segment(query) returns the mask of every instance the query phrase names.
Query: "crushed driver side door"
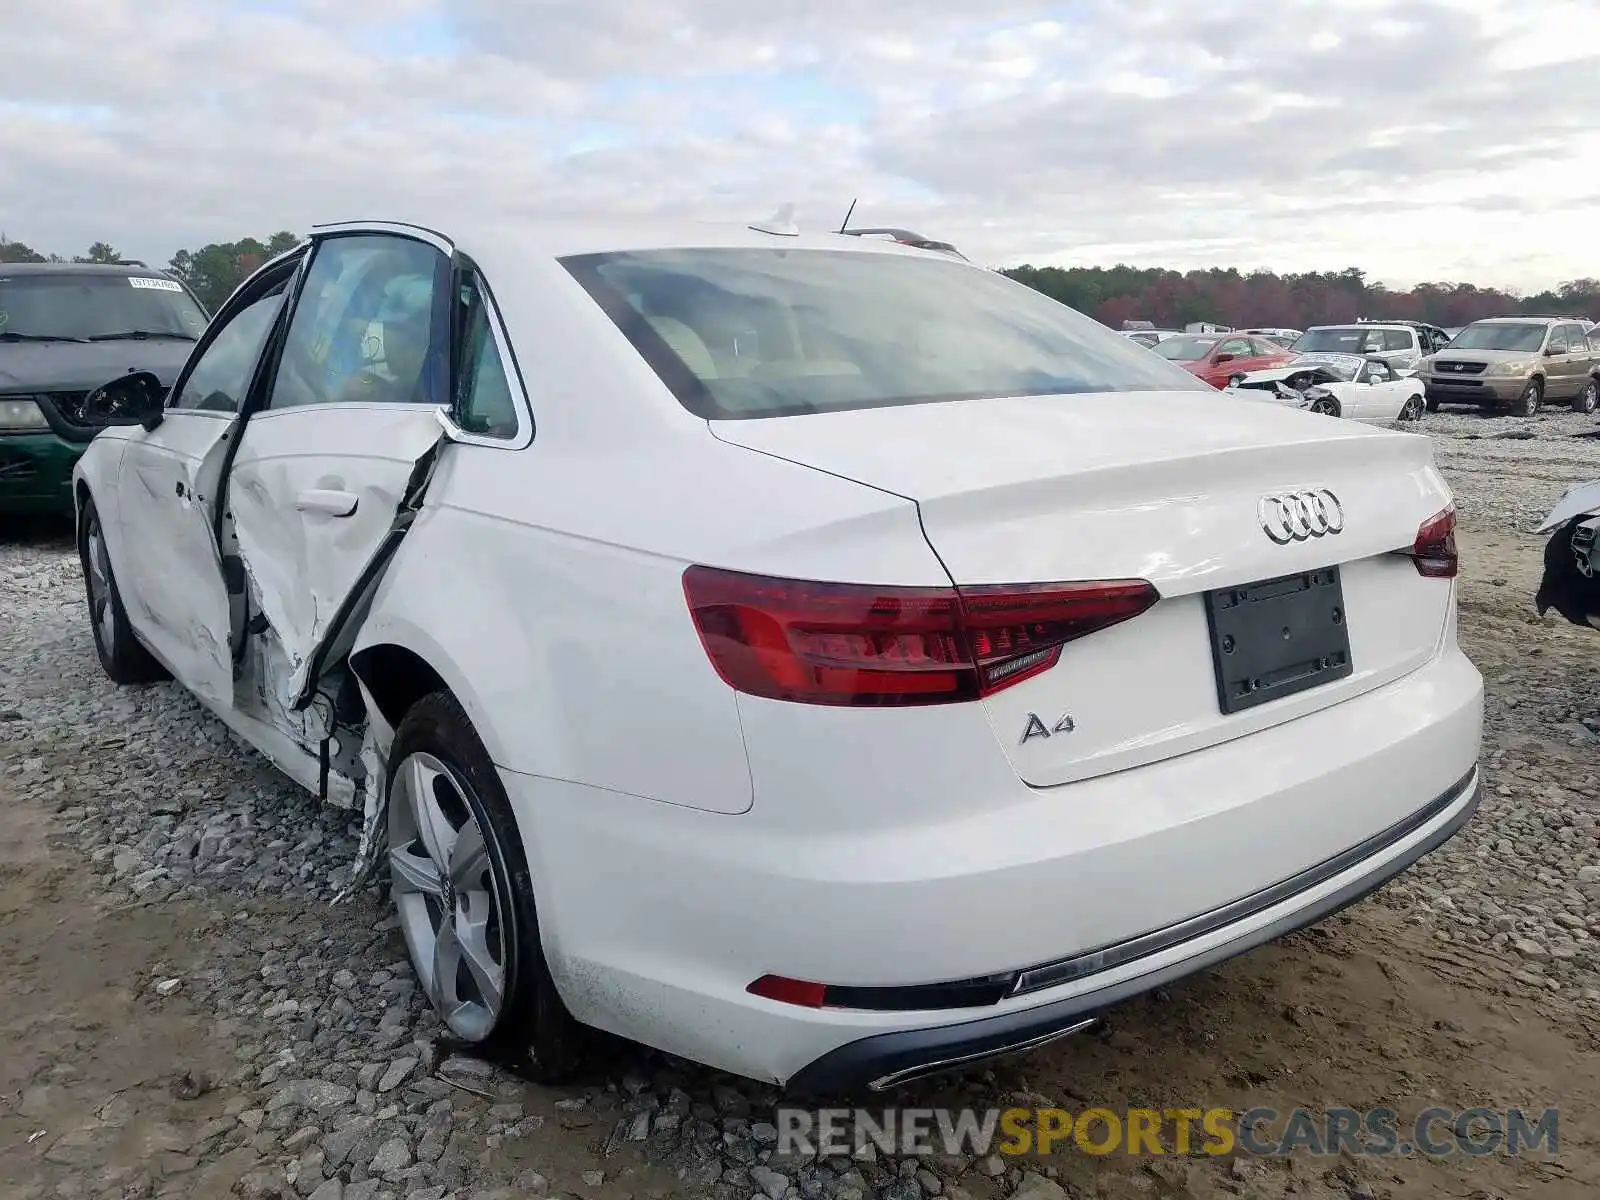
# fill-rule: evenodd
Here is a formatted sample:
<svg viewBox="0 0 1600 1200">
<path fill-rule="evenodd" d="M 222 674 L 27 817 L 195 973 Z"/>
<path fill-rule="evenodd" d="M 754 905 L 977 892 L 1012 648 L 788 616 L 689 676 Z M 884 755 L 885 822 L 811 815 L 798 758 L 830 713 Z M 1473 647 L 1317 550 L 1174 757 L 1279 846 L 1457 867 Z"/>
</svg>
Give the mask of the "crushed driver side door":
<svg viewBox="0 0 1600 1200">
<path fill-rule="evenodd" d="M 269 720 L 293 733 L 317 682 L 319 648 L 349 620 L 348 606 L 380 573 L 418 499 L 444 431 L 438 415 L 448 400 L 451 326 L 452 248 L 444 240 L 416 230 L 342 228 L 316 237 L 284 334 L 274 376 L 259 408 L 251 412 L 229 471 L 227 501 L 252 613 L 247 650 Z"/>
</svg>

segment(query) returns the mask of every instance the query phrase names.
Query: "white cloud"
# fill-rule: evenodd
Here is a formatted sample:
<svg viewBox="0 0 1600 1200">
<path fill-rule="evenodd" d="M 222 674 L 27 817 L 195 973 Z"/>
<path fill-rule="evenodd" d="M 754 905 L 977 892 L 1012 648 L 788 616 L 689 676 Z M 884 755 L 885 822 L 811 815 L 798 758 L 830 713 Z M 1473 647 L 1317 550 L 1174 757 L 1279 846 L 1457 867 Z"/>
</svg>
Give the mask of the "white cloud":
<svg viewBox="0 0 1600 1200">
<path fill-rule="evenodd" d="M 1246 0 L 1112 2 L 772 0 L 288 0 L 9 0 L 0 102 L 0 220 L 9 236 L 65 253 L 102 238 L 149 260 L 207 241 L 367 214 L 646 211 L 751 219 L 793 199 L 804 223 L 833 224 L 856 195 L 858 221 L 919 227 L 991 262 L 1047 261 L 1333 269 L 1355 264 L 1390 282 L 1455 278 L 1532 288 L 1599 271 L 1588 229 L 1600 178 L 1600 13 L 1582 0 L 1287 0 L 1266 11 Z"/>
</svg>

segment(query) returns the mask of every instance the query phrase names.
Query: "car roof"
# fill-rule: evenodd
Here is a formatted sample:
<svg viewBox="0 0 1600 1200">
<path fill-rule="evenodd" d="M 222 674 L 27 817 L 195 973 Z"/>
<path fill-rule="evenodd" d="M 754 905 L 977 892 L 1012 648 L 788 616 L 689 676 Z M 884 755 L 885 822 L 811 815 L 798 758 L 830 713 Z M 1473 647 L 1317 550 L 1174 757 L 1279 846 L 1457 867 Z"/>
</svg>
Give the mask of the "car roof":
<svg viewBox="0 0 1600 1200">
<path fill-rule="evenodd" d="M 386 229 L 398 232 L 412 232 L 452 243 L 489 272 L 498 260 L 535 257 L 563 258 L 582 254 L 675 249 L 826 249 L 860 253 L 907 255 L 926 259 L 929 252 L 894 242 L 826 229 L 792 235 L 760 232 L 743 223 L 656 218 L 586 218 L 578 219 L 508 217 L 491 220 L 408 221 L 389 219 L 354 220 L 313 227 L 313 237 L 331 232 Z"/>
<path fill-rule="evenodd" d="M 1400 330 L 1417 328 L 1415 324 L 1403 322 L 1378 322 L 1353 321 L 1309 326 L 1304 332 L 1328 329 L 1393 329 Z"/>
<path fill-rule="evenodd" d="M 101 275 L 159 277 L 167 277 L 166 273 L 140 264 L 66 263 L 0 263 L 0 273 L 10 277 L 60 275 Z"/>
</svg>

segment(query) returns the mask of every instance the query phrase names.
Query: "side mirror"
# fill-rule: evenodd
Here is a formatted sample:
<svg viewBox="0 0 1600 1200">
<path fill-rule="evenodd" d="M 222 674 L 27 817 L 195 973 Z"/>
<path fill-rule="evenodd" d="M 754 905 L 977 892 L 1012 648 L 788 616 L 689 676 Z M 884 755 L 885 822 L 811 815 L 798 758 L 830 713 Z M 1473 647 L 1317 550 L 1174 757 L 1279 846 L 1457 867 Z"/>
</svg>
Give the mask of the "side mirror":
<svg viewBox="0 0 1600 1200">
<path fill-rule="evenodd" d="M 93 390 L 85 400 L 84 412 L 99 424 L 114 425 L 139 424 L 148 431 L 155 429 L 162 421 L 165 403 L 169 389 L 151 371 L 135 371 L 116 378 Z"/>
<path fill-rule="evenodd" d="M 1217 355 L 1214 361 L 1219 364 L 1234 361 L 1236 356 L 1230 353 L 1223 353 Z"/>
<path fill-rule="evenodd" d="M 1543 352 L 1546 357 L 1556 356 L 1565 352 L 1561 347 L 1553 346 L 1548 346 Z"/>
</svg>

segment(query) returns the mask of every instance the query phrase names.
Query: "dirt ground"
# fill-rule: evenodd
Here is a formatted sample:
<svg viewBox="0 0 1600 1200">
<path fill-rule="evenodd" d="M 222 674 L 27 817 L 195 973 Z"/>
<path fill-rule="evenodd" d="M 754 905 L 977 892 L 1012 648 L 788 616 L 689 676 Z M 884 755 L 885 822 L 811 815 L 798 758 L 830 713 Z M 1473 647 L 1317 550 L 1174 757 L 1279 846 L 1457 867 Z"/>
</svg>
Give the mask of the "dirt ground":
<svg viewBox="0 0 1600 1200">
<path fill-rule="evenodd" d="M 47 536 L 36 548 L 61 560 L 59 675 L 0 676 L 0 1045 L 0 1197 L 270 1196 L 376 1197 L 562 1194 L 609 1200 L 646 1195 L 762 1195 L 766 1185 L 690 1178 L 647 1145 L 604 1153 L 614 1122 L 645 1087 L 665 1098 L 675 1087 L 727 1117 L 727 1079 L 625 1048 L 587 1086 L 547 1090 L 492 1076 L 475 1089 L 443 1081 L 425 1057 L 404 1093 L 368 1085 L 278 1102 L 317 1042 L 310 1030 L 268 1015 L 277 991 L 224 1005 L 221 978 L 267 977 L 273 961 L 305 963 L 311 994 L 327 994 L 340 964 L 393 990 L 397 943 L 377 893 L 330 910 L 323 901 L 191 889 L 146 899 L 107 889 L 108 854 L 77 829 L 85 811 L 102 802 L 108 761 L 135 751 L 124 731 L 86 719 L 46 736 L 20 730 L 24 700 L 64 689 L 99 688 L 67 542 Z M 904 1105 L 1050 1103 L 1082 1107 L 1394 1107 L 1407 1116 L 1429 1106 L 1561 1109 L 1559 1154 L 1526 1157 L 1254 1160 L 1096 1158 L 1070 1152 L 1051 1161 L 1050 1173 L 1068 1195 L 1111 1197 L 1591 1197 L 1600 1195 L 1600 997 L 1593 960 L 1579 954 L 1574 974 L 1541 978 L 1511 949 L 1452 935 L 1439 902 L 1540 884 L 1538 861 L 1504 862 L 1495 827 L 1502 797 L 1551 786 L 1590 817 L 1563 852 L 1599 863 L 1600 807 L 1593 776 L 1600 750 L 1567 726 L 1599 708 L 1600 636 L 1532 613 L 1543 538 L 1470 524 L 1462 531 L 1461 639 L 1489 682 L 1485 804 L 1469 830 L 1428 863 L 1438 886 L 1398 883 L 1334 919 L 1116 1012 L 1103 1030 L 951 1083 L 924 1085 L 896 1101 Z M 424 1175 L 334 1174 L 335 1114 L 355 1091 L 374 1096 L 409 1146 L 449 1106 L 448 1147 Z M 908 1194 L 992 1197 L 1049 1186 L 968 1163 L 944 1164 Z M 746 1085 L 734 1115 L 757 1122 L 772 1104 L 772 1091 Z M 1593 905 L 1576 934 L 1600 936 L 1600 904 Z M 907 1179 L 881 1173 L 866 1180 L 880 1196 Z M 288 1049 L 295 1065 L 269 1071 Z"/>
</svg>

